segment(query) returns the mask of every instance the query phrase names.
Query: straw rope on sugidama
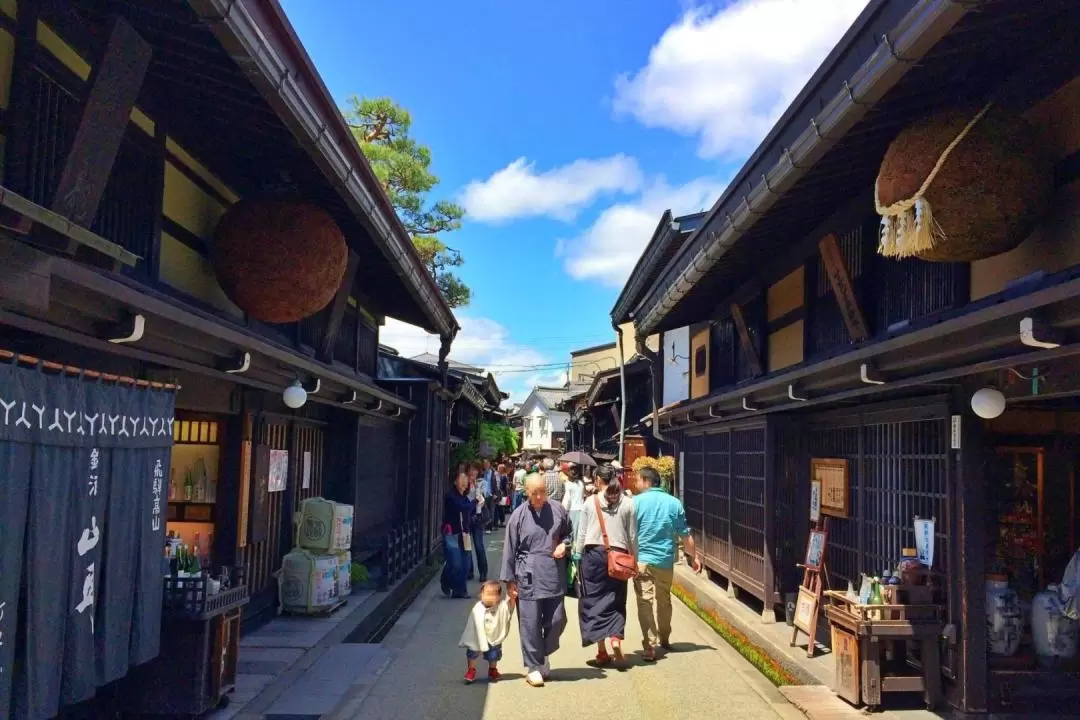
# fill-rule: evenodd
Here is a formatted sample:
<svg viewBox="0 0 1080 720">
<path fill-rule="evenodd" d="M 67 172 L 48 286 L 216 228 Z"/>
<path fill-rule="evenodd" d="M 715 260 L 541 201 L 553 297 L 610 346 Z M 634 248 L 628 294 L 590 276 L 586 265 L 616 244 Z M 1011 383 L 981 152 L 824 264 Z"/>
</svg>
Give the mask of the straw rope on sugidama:
<svg viewBox="0 0 1080 720">
<path fill-rule="evenodd" d="M 1034 129 L 1022 119 L 1006 114 L 988 103 L 977 111 L 947 110 L 905 127 L 887 150 L 875 183 L 875 207 L 881 218 L 879 254 L 893 258 L 916 257 L 930 261 L 955 262 L 976 260 L 1008 251 L 1025 239 L 1050 202 L 1054 169 Z"/>
</svg>

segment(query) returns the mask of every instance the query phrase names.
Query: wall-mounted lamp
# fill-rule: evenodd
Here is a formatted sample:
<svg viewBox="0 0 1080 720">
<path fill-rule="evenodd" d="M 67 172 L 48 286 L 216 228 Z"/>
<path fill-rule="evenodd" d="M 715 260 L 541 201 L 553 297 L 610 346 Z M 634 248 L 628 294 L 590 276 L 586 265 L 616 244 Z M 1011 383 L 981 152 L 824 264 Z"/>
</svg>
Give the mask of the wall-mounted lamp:
<svg viewBox="0 0 1080 720">
<path fill-rule="evenodd" d="M 282 399 L 285 405 L 291 409 L 298 409 L 302 407 L 306 404 L 308 398 L 308 394 L 298 379 L 282 392 Z"/>
<path fill-rule="evenodd" d="M 971 402 L 971 406 L 974 413 L 981 418 L 986 419 L 993 419 L 999 417 L 1004 411 L 1006 407 L 1006 399 L 1004 395 L 1000 390 L 990 387 L 985 387 L 978 390 L 972 395 Z"/>
</svg>

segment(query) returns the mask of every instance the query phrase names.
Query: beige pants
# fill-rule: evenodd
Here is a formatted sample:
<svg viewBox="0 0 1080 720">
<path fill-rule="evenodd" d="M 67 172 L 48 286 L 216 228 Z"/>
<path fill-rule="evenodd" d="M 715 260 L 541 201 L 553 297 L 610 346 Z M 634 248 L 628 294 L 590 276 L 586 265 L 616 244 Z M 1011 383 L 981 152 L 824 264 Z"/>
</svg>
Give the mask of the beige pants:
<svg viewBox="0 0 1080 720">
<path fill-rule="evenodd" d="M 674 573 L 673 569 L 665 569 L 638 563 L 638 573 L 633 582 L 637 601 L 638 613 L 643 639 L 643 647 L 648 648 L 667 643 L 670 639 L 671 629 L 672 607 L 671 590 Z"/>
</svg>

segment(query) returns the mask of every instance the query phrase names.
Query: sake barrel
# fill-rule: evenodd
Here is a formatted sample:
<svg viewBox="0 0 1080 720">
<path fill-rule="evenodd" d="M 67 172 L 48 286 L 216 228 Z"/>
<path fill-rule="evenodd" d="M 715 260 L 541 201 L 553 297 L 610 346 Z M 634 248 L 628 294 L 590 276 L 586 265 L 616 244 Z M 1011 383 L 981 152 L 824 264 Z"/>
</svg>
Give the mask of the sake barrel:
<svg viewBox="0 0 1080 720">
<path fill-rule="evenodd" d="M 352 543 L 353 507 L 321 498 L 310 498 L 302 501 L 300 511 L 300 527 L 298 535 L 298 544 L 301 548 L 328 553 L 349 549 Z"/>
<path fill-rule="evenodd" d="M 317 613 L 331 609 L 339 600 L 339 582 L 340 558 L 335 554 L 322 555 L 298 548 L 287 554 L 283 560 L 279 588 L 282 609 L 290 612 L 303 613 Z"/>
<path fill-rule="evenodd" d="M 342 551 L 335 554 L 338 559 L 338 595 L 343 598 L 348 597 L 351 593 L 351 553 L 348 551 Z"/>
</svg>

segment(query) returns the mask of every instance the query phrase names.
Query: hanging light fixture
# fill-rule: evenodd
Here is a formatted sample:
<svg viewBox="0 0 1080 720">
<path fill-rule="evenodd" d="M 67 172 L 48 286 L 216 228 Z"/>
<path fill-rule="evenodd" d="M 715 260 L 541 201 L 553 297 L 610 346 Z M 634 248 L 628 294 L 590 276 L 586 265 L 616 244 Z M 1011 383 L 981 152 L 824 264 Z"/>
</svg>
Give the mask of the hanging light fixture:
<svg viewBox="0 0 1080 720">
<path fill-rule="evenodd" d="M 1000 390 L 990 387 L 984 387 L 975 392 L 972 396 L 971 401 L 971 406 L 974 413 L 981 418 L 986 419 L 993 419 L 999 417 L 1004 411 L 1006 407 L 1006 399 L 1004 395 Z"/>
<path fill-rule="evenodd" d="M 298 379 L 282 392 L 282 399 L 285 405 L 291 409 L 298 409 L 304 406 L 307 402 L 308 394 Z"/>
</svg>

